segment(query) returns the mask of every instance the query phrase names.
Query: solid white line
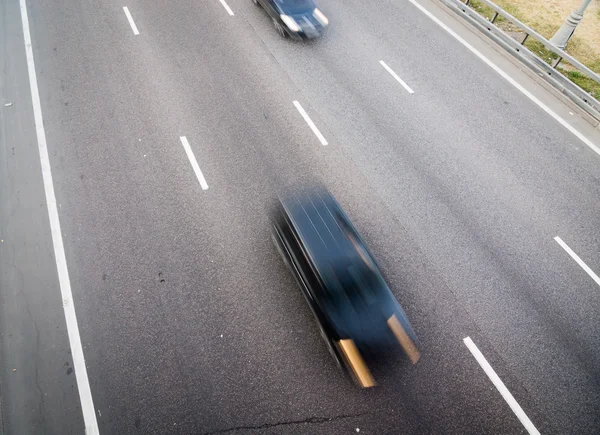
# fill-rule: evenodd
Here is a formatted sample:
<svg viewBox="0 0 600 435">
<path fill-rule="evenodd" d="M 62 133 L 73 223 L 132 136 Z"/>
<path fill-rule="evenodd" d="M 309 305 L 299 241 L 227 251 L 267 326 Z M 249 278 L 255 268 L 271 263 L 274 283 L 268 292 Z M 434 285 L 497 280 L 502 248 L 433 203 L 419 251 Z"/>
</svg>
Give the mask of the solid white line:
<svg viewBox="0 0 600 435">
<path fill-rule="evenodd" d="M 534 434 L 539 435 L 540 433 L 536 428 L 509 391 L 493 369 L 479 350 L 469 336 L 463 339 L 465 344 L 484 371 L 488 376 L 512 410 L 521 422 L 529 434 Z"/>
<path fill-rule="evenodd" d="M 226 0 L 220 0 L 220 2 L 226 10 L 231 17 L 232 15 L 233 17 L 234 13 L 225 1 Z"/>
<path fill-rule="evenodd" d="M 328 145 L 327 141 L 318 129 L 314 123 L 302 107 L 298 101 L 293 101 L 294 106 L 295 106 L 301 115 L 314 133 L 320 141 L 322 145 Z"/>
<path fill-rule="evenodd" d="M 411 94 L 415 93 L 414 92 L 394 71 L 382 60 L 381 59 L 380 63 L 403 87 Z"/>
<path fill-rule="evenodd" d="M 180 140 L 184 148 L 190 162 L 200 184 L 203 190 L 208 190 L 208 185 L 199 166 L 191 148 L 187 139 L 185 136 L 180 136 Z"/>
<path fill-rule="evenodd" d="M 76 316 L 61 230 L 52 176 L 38 86 L 36 77 L 30 30 L 27 11 L 26 0 L 20 0 L 20 6 L 25 47 L 35 126 L 44 187 L 55 259 L 62 299 L 62 304 L 65 317 L 69 341 L 82 411 L 86 435 L 95 435 L 99 433 L 87 371 Z"/>
<path fill-rule="evenodd" d="M 556 236 L 554 239 L 577 263 L 600 287 L 600 279 L 586 264 L 560 237 Z"/>
<path fill-rule="evenodd" d="M 411 3 L 462 44 L 506 80 L 532 101 L 590 148 L 600 156 L 600 148 L 589 139 L 572 126 L 564 119 L 543 103 L 505 72 L 472 46 L 426 9 L 415 0 L 409 0 Z"/>
<path fill-rule="evenodd" d="M 139 35 L 139 32 L 136 25 L 128 8 L 127 6 L 123 7 L 124 12 L 133 31 L 134 35 Z"/>
</svg>

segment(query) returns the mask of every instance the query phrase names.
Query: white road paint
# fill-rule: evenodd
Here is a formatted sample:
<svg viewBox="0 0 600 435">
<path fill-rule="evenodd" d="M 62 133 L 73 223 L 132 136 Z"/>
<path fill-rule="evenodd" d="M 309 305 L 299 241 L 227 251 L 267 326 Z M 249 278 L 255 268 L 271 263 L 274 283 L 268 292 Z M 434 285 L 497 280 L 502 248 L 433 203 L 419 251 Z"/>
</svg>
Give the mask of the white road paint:
<svg viewBox="0 0 600 435">
<path fill-rule="evenodd" d="M 131 14 L 127 6 L 123 7 L 124 12 L 131 27 L 134 34 L 135 35 L 139 35 L 139 32 Z"/>
<path fill-rule="evenodd" d="M 99 431 L 80 337 L 63 242 L 57 204 L 54 189 L 48 150 L 35 67 L 26 0 L 20 0 L 20 6 L 25 47 L 35 126 L 44 187 L 55 259 L 68 335 L 85 428 L 85 434 L 90 435 L 98 435 Z"/>
<path fill-rule="evenodd" d="M 540 433 L 536 428 L 501 380 L 474 343 L 469 336 L 463 339 L 465 344 L 477 361 L 517 417 L 521 422 L 529 434 L 534 434 L 539 435 Z"/>
<path fill-rule="evenodd" d="M 200 168 L 191 148 L 187 139 L 185 136 L 181 136 L 180 140 L 182 144 L 196 176 L 203 190 L 208 190 L 208 185 Z"/>
<path fill-rule="evenodd" d="M 379 63 L 403 86 L 411 95 L 415 92 L 408 86 L 408 84 L 401 79 L 382 59 Z"/>
<path fill-rule="evenodd" d="M 560 237 L 556 236 L 554 239 L 577 263 L 600 287 L 600 279 L 586 264 Z"/>
<path fill-rule="evenodd" d="M 439 19 L 415 0 L 408 0 L 415 6 L 458 41 L 462 44 L 485 63 L 532 101 L 574 135 L 596 153 L 600 156 L 600 148 L 559 115 L 542 102 L 510 76 L 510 75 L 500 68 L 451 29 Z"/>
<path fill-rule="evenodd" d="M 328 145 L 327 141 L 318 129 L 314 123 L 303 108 L 298 101 L 293 101 L 294 106 L 296 107 L 298 111 L 322 144 L 323 145 Z"/>
<path fill-rule="evenodd" d="M 232 15 L 233 17 L 234 13 L 228 5 L 225 0 L 220 0 L 220 2 L 226 10 L 231 17 Z"/>
</svg>

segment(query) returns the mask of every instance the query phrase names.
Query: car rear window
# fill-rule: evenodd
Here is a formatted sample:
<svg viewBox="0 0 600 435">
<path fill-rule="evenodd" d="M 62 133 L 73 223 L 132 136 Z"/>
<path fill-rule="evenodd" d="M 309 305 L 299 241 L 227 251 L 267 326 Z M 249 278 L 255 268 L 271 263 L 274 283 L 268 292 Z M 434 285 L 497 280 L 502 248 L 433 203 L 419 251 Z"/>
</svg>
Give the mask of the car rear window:
<svg viewBox="0 0 600 435">
<path fill-rule="evenodd" d="M 276 0 L 276 2 L 286 14 L 297 14 L 307 12 L 314 8 L 314 3 L 310 0 Z"/>
<path fill-rule="evenodd" d="M 353 262 L 349 262 L 343 266 L 336 265 L 329 268 L 328 276 L 326 280 L 328 297 L 332 303 L 337 304 L 350 303 L 357 310 L 377 303 L 377 297 L 378 291 L 381 285 L 381 281 L 371 269 Z"/>
</svg>

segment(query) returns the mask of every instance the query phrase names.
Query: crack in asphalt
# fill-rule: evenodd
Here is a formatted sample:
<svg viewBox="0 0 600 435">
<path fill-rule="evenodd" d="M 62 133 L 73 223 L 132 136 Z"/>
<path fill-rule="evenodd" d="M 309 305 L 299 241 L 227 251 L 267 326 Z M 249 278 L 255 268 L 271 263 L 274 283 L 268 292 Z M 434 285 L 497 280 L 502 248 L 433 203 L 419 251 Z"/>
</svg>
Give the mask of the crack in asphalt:
<svg viewBox="0 0 600 435">
<path fill-rule="evenodd" d="M 21 283 L 18 292 L 23 298 L 26 310 L 32 322 L 36 332 L 36 351 L 34 360 L 35 372 L 35 384 L 40 395 L 38 410 L 40 416 L 43 420 L 45 418 L 44 409 L 44 394 L 39 382 L 39 363 L 40 353 L 39 349 L 40 343 L 40 332 L 34 316 L 31 313 L 29 300 L 24 291 L 24 274 L 15 263 L 15 247 L 13 243 L 12 248 L 12 265 L 19 276 Z"/>
<path fill-rule="evenodd" d="M 44 406 L 45 405 L 44 398 L 44 394 L 40 385 L 39 366 L 38 361 L 39 363 L 40 353 L 39 349 L 40 341 L 40 332 L 36 322 L 34 318 L 32 317 L 33 324 L 35 328 L 36 332 L 36 355 L 34 360 L 35 370 L 35 383 L 40 395 L 39 412 L 42 419 L 45 419 Z M 29 307 L 27 310 L 29 311 Z"/>
<path fill-rule="evenodd" d="M 266 423 L 261 425 L 251 426 L 239 426 L 202 433 L 201 435 L 213 435 L 231 433 L 229 432 L 244 430 L 259 430 L 272 428 L 280 426 L 285 426 L 303 424 L 319 424 L 351 418 L 360 417 L 369 414 L 368 412 L 363 413 L 343 415 L 331 417 L 310 417 L 305 419 L 270 423 Z"/>
</svg>

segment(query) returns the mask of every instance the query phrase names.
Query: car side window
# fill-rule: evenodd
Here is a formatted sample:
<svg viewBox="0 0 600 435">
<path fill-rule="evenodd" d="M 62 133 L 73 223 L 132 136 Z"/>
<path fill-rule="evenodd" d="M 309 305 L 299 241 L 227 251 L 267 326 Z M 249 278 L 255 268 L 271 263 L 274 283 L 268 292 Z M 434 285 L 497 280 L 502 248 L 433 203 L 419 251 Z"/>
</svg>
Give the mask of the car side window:
<svg viewBox="0 0 600 435">
<path fill-rule="evenodd" d="M 375 293 L 376 280 L 370 278 L 369 273 L 361 270 L 363 266 L 350 263 L 344 265 L 330 266 L 327 271 L 326 282 L 326 292 L 325 296 L 329 302 L 335 305 L 349 303 L 357 307 L 377 303 L 377 299 Z"/>
</svg>

